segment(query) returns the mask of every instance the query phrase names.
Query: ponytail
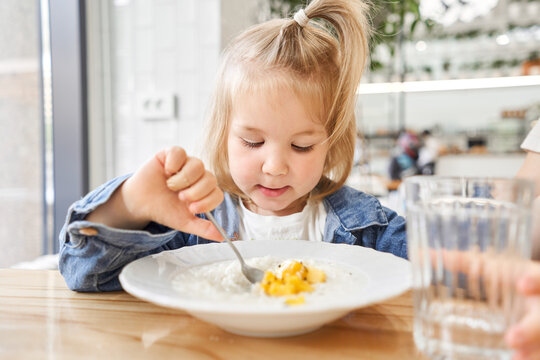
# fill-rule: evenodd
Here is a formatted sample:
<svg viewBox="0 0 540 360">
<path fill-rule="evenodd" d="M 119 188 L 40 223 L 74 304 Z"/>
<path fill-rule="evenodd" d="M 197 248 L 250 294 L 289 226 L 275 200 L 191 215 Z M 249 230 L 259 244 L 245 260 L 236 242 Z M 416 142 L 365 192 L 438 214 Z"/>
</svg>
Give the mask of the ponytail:
<svg viewBox="0 0 540 360">
<path fill-rule="evenodd" d="M 330 116 L 336 118 L 336 124 L 333 132 L 338 139 L 346 130 L 348 121 L 342 121 L 338 119 L 354 119 L 354 111 L 356 99 L 356 94 L 366 62 L 369 50 L 368 41 L 370 33 L 369 21 L 367 17 L 368 7 L 366 3 L 360 0 L 315 0 L 308 5 L 304 11 L 308 18 L 322 19 L 329 23 L 337 35 L 337 41 L 339 45 L 339 73 L 336 83 L 335 93 L 329 112 Z"/>
</svg>

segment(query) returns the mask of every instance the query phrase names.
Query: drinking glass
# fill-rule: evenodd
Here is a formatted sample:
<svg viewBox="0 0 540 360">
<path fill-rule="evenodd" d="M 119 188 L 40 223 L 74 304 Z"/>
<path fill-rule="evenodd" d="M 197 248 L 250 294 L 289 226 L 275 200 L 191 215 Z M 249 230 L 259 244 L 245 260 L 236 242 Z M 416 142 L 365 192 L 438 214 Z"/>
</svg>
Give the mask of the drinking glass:
<svg viewBox="0 0 540 360">
<path fill-rule="evenodd" d="M 417 348 L 430 359 L 510 359 L 511 351 L 504 345 L 504 332 L 521 317 L 523 309 L 523 299 L 515 290 L 515 279 L 531 253 L 530 232 L 532 205 L 534 195 L 532 182 L 520 179 L 460 178 L 428 176 L 416 176 L 405 179 L 406 210 L 409 257 L 413 266 L 414 340 Z"/>
</svg>

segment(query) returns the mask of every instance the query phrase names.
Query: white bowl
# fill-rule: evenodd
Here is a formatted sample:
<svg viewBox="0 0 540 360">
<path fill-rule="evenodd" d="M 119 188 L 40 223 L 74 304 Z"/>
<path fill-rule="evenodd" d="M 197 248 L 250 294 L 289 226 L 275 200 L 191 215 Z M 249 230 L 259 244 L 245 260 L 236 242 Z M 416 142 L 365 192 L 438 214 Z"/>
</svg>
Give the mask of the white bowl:
<svg viewBox="0 0 540 360">
<path fill-rule="evenodd" d="M 215 243 L 190 246 L 149 256 L 135 261 L 124 267 L 119 278 L 124 289 L 133 295 L 147 301 L 163 306 L 184 310 L 195 317 L 218 326 L 229 332 L 248 336 L 273 337 L 297 335 L 315 330 L 327 323 L 338 319 L 351 311 L 399 295 L 411 287 L 411 271 L 409 262 L 393 255 L 358 246 L 298 240 L 283 240 L 281 241 L 238 241 L 234 243 L 246 259 L 254 257 L 271 256 L 288 259 L 294 258 L 322 260 L 352 267 L 366 278 L 365 287 L 348 289 L 348 294 L 324 303 L 284 307 L 265 307 L 258 303 L 251 306 L 234 306 L 235 304 L 205 299 L 195 299 L 191 296 L 183 296 L 172 286 L 172 279 L 181 271 L 190 267 L 216 262 L 235 259 L 234 254 L 227 243 Z"/>
</svg>

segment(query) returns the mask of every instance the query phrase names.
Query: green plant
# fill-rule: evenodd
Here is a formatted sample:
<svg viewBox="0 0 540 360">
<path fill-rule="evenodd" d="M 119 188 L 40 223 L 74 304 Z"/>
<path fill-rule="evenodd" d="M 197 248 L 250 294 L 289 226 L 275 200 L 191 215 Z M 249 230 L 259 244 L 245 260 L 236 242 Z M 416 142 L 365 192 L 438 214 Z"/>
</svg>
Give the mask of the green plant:
<svg viewBox="0 0 540 360">
<path fill-rule="evenodd" d="M 491 67 L 496 69 L 504 67 L 506 63 L 506 61 L 502 59 L 496 59 L 491 63 Z"/>
<path fill-rule="evenodd" d="M 473 62 L 471 66 L 471 69 L 476 71 L 482 69 L 483 65 L 484 66 L 483 62 L 479 61 L 475 61 L 477 62 Z"/>
<path fill-rule="evenodd" d="M 422 23 L 430 30 L 434 24 L 431 19 L 423 19 L 420 12 L 420 0 L 373 0 L 372 12 L 371 16 L 373 25 L 375 31 L 372 41 L 373 47 L 382 44 L 388 44 L 393 55 L 395 49 L 395 45 L 399 37 L 410 40 L 413 36 L 418 25 Z M 407 15 L 413 20 L 405 23 Z"/>
<path fill-rule="evenodd" d="M 270 8 L 270 12 L 272 16 L 277 17 L 282 17 L 290 15 L 291 12 L 295 11 L 300 8 L 306 6 L 306 0 L 268 0 Z"/>
<path fill-rule="evenodd" d="M 445 71 L 449 71 L 451 67 L 451 62 L 449 61 L 451 60 L 445 59 L 443 63 L 443 70 Z"/>
<path fill-rule="evenodd" d="M 432 29 L 434 25 L 432 20 L 423 18 L 420 12 L 420 0 L 373 0 L 372 12 L 371 16 L 374 29 L 374 34 L 370 44 L 370 71 L 377 71 L 371 64 L 376 61 L 374 49 L 379 46 L 385 46 L 388 50 L 392 58 L 394 58 L 398 50 L 406 39 L 411 41 L 419 24 L 423 24 L 428 31 Z M 409 21 L 405 21 L 408 16 Z"/>
</svg>

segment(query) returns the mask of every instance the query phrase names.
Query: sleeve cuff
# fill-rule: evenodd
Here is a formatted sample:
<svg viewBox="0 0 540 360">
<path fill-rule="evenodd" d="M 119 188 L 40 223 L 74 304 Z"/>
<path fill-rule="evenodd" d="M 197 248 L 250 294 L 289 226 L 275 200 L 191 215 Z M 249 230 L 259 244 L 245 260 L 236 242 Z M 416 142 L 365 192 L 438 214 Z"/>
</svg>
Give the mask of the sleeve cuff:
<svg viewBox="0 0 540 360">
<path fill-rule="evenodd" d="M 163 233 L 153 234 L 144 230 L 129 230 L 112 228 L 104 225 L 86 221 L 76 221 L 68 225 L 67 230 L 72 247 L 82 247 L 87 238 L 92 238 L 125 250 L 127 252 L 140 252 L 149 251 L 161 246 L 170 241 L 176 236 L 177 231 L 170 229 Z"/>
<path fill-rule="evenodd" d="M 163 245 L 175 237 L 177 231 L 164 227 L 160 231 L 134 230 L 117 229 L 101 224 L 90 222 L 84 220 L 88 214 L 107 201 L 123 182 L 132 175 L 128 174 L 113 179 L 100 186 L 72 205 L 68 211 L 64 227 L 61 232 L 60 238 L 61 246 L 63 245 L 74 248 L 78 248 L 84 246 L 86 239 L 91 238 L 98 240 L 123 249 L 129 252 L 131 251 L 138 252 L 151 250 Z"/>
</svg>

